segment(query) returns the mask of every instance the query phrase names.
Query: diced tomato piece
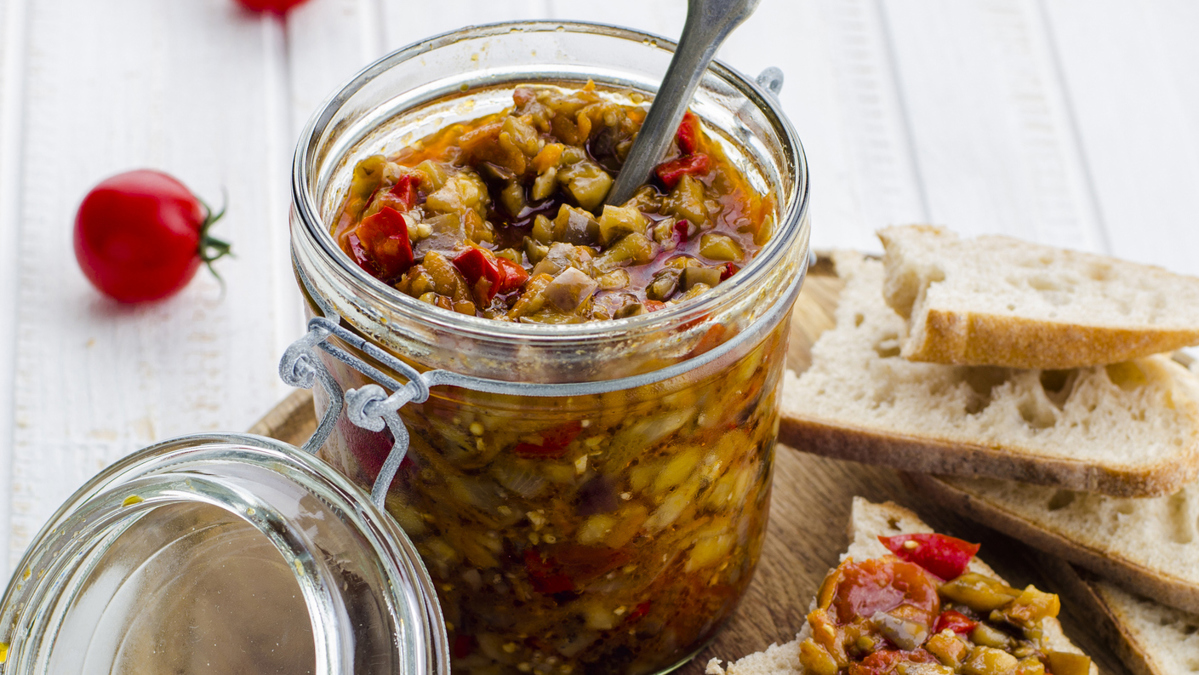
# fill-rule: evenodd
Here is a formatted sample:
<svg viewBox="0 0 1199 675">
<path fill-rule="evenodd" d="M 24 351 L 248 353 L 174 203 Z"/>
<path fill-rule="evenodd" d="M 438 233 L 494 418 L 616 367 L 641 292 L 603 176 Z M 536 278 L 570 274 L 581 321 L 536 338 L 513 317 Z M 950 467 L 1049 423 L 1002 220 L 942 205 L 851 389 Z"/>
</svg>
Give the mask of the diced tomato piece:
<svg viewBox="0 0 1199 675">
<path fill-rule="evenodd" d="M 470 655 L 475 649 L 477 643 L 474 637 L 469 635 L 458 634 L 455 637 L 451 652 L 454 659 L 463 659 Z"/>
<path fill-rule="evenodd" d="M 697 150 L 700 135 L 699 122 L 698 117 L 688 110 L 685 114 L 676 134 L 676 141 L 680 151 L 684 156 L 693 154 Z"/>
<path fill-rule="evenodd" d="M 498 266 L 481 248 L 468 248 L 453 259 L 453 264 L 463 275 L 472 288 L 479 288 L 479 280 L 486 280 L 487 286 L 485 299 L 489 300 L 494 297 L 501 283 L 501 274 Z"/>
<path fill-rule="evenodd" d="M 499 294 L 506 294 L 521 288 L 529 277 L 528 272 L 521 266 L 505 258 L 497 257 L 497 264 L 500 275 L 500 279 L 496 293 Z"/>
<path fill-rule="evenodd" d="M 933 633 L 939 633 L 946 629 L 958 634 L 969 634 L 979 623 L 970 619 L 962 613 L 952 610 L 946 610 L 939 615 L 934 625 Z"/>
<path fill-rule="evenodd" d="M 684 242 L 688 241 L 689 237 L 690 224 L 688 220 L 683 219 L 676 222 L 674 226 L 675 234 L 679 242 Z"/>
<path fill-rule="evenodd" d="M 512 450 L 519 457 L 533 459 L 557 459 L 565 455 L 567 447 L 582 432 L 582 424 L 577 421 L 573 421 L 541 434 L 543 441 L 540 445 L 524 442 L 520 443 Z"/>
<path fill-rule="evenodd" d="M 740 267 L 733 263 L 727 262 L 721 266 L 721 275 L 720 280 L 725 281 L 736 273 L 740 271 Z"/>
<path fill-rule="evenodd" d="M 416 205 L 417 195 L 417 189 L 421 180 L 420 176 L 416 174 L 405 174 L 400 176 L 396 184 L 391 188 L 390 193 L 405 206 L 405 210 L 410 210 Z"/>
<path fill-rule="evenodd" d="M 834 587 L 830 590 L 831 614 L 839 625 L 846 625 L 860 618 L 868 619 L 878 612 L 888 612 L 905 605 L 905 618 L 930 626 L 941 611 L 941 602 L 937 591 L 938 581 L 927 571 L 916 564 L 887 556 L 859 561 L 848 560 L 839 567 Z"/>
<path fill-rule="evenodd" d="M 907 651 L 884 649 L 871 654 L 860 662 L 849 664 L 849 675 L 891 675 L 898 672 L 897 666 L 902 663 L 938 663 L 935 657 L 927 651 L 922 649 Z"/>
<path fill-rule="evenodd" d="M 524 551 L 524 563 L 535 592 L 546 594 L 551 594 L 574 590 L 574 585 L 570 578 L 561 572 L 555 564 L 542 558 L 536 550 L 529 548 Z"/>
<path fill-rule="evenodd" d="M 916 564 L 945 581 L 956 578 L 965 572 L 970 561 L 981 547 L 977 544 L 972 544 L 956 538 L 934 533 L 917 533 L 887 537 L 879 536 L 879 541 L 900 559 Z"/>
<path fill-rule="evenodd" d="M 710 166 L 710 156 L 700 153 L 686 156 L 660 164 L 655 169 L 656 174 L 667 189 L 673 189 L 684 175 L 697 175 L 706 173 Z"/>
<path fill-rule="evenodd" d="M 363 220 L 354 232 L 348 236 L 351 254 L 359 266 L 379 279 L 388 280 L 398 277 L 413 264 L 414 258 L 408 234 L 406 220 L 401 213 L 389 207 L 384 207 L 377 213 Z"/>
<path fill-rule="evenodd" d="M 653 312 L 658 311 L 665 308 L 666 306 L 664 302 L 654 300 L 650 299 L 646 299 L 642 304 L 648 312 Z"/>
</svg>

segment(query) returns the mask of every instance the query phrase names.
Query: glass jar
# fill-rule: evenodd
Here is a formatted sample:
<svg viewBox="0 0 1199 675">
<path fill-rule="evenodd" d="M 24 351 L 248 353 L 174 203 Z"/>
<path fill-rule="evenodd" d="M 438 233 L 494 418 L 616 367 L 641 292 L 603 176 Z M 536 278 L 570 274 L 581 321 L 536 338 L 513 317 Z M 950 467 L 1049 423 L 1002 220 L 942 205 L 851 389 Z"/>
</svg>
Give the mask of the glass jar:
<svg viewBox="0 0 1199 675">
<path fill-rule="evenodd" d="M 413 45 L 373 64 L 327 102 L 301 135 L 293 171 L 292 253 L 310 317 L 327 317 L 418 373 L 447 371 L 480 381 L 520 383 L 504 392 L 467 386 L 435 386 L 427 399 L 398 409 L 410 438 L 406 457 L 385 494 L 386 508 L 413 541 L 433 577 L 445 617 L 457 673 L 643 673 L 667 671 L 693 656 L 729 617 L 750 581 L 765 535 L 790 309 L 806 269 L 808 239 L 806 163 L 797 137 L 770 94 L 718 62 L 707 71 L 691 106 L 757 191 L 774 199 L 773 239 L 741 272 L 690 302 L 626 319 L 568 325 L 506 323 L 454 313 L 414 299 L 364 273 L 334 242 L 329 229 L 358 161 L 373 154 L 389 154 L 450 124 L 474 119 L 509 107 L 516 85 L 543 83 L 581 87 L 589 80 L 614 97 L 623 92 L 653 93 L 669 62 L 673 45 L 634 31 L 590 24 L 522 23 L 469 28 Z M 321 455 L 363 487 L 375 483 L 396 440 L 389 430 L 367 431 L 340 413 Z M 323 363 L 343 390 L 406 381 L 402 373 L 345 340 L 328 340 L 368 365 L 372 376 L 324 354 Z M 580 383 L 616 383 L 590 394 L 571 393 Z M 330 398 L 317 392 L 317 416 L 325 415 Z"/>
<path fill-rule="evenodd" d="M 271 439 L 244 435 L 193 435 L 146 448 L 105 469 L 66 502 L 31 543 L 0 604 L 0 673 L 283 673 L 448 674 L 448 651 L 439 608 L 429 579 L 411 544 L 392 518 L 374 507 L 367 495 L 328 464 L 289 445 Z"/>
</svg>

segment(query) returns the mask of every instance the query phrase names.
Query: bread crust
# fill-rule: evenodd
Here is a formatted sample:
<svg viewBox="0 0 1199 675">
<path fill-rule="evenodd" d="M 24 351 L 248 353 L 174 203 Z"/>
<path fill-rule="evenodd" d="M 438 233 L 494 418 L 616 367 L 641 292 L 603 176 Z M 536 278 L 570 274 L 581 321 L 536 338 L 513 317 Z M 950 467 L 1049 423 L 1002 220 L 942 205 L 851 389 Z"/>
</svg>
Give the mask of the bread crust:
<svg viewBox="0 0 1199 675">
<path fill-rule="evenodd" d="M 1103 638 L 1110 644 L 1114 645 L 1121 660 L 1135 675 L 1170 675 L 1152 654 L 1140 644 L 1126 622 L 1120 619 L 1119 614 L 1108 600 L 1102 590 L 1086 578 L 1087 573 L 1078 571 L 1065 561 L 1045 554 L 1040 560 L 1044 569 L 1053 582 L 1064 589 L 1071 597 L 1072 602 L 1077 604 L 1089 615 L 1102 618 L 1095 624 Z"/>
<path fill-rule="evenodd" d="M 1135 470 L 1123 470 L 1061 458 L 1016 454 L 1002 448 L 956 442 L 932 437 L 919 437 L 833 423 L 784 412 L 780 422 L 779 441 L 798 450 L 839 459 L 889 466 L 906 471 L 935 474 L 994 477 L 1125 497 L 1150 497 L 1170 494 L 1199 477 L 1199 466 L 1193 461 L 1180 464 L 1165 461 Z M 1199 440 L 1192 438 L 1191 457 L 1199 456 Z"/>
<path fill-rule="evenodd" d="M 1053 323 L 1032 319 L 966 311 L 953 311 L 930 308 L 925 315 L 924 329 L 903 342 L 901 355 L 909 360 L 956 365 L 991 365 L 1027 369 L 1067 369 L 1120 362 L 1154 354 L 1174 351 L 1199 342 L 1199 331 L 1176 329 L 1153 329 L 1135 330 L 1112 327 Z"/>
<path fill-rule="evenodd" d="M 952 509 L 1034 547 L 1059 556 L 1088 569 L 1138 594 L 1164 604 L 1187 611 L 1199 613 L 1199 589 L 1186 581 L 1162 571 L 1152 569 L 1111 552 L 1085 545 L 1044 529 L 968 491 L 948 483 L 935 476 L 904 473 L 903 478 L 913 492 L 946 508 Z"/>
</svg>

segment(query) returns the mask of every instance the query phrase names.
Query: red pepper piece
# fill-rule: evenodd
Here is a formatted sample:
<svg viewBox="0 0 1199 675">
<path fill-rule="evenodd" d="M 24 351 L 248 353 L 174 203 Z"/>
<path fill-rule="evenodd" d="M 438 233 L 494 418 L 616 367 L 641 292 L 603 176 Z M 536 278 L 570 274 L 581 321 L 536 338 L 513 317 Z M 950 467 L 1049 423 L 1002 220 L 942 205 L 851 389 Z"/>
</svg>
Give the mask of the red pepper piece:
<svg viewBox="0 0 1199 675">
<path fill-rule="evenodd" d="M 506 294 L 519 289 L 526 282 L 529 277 L 528 272 L 521 266 L 505 258 L 497 257 L 496 261 L 500 275 L 500 279 L 496 293 L 499 294 Z"/>
<path fill-rule="evenodd" d="M 674 226 L 674 230 L 679 242 L 684 242 L 688 241 L 689 237 L 690 224 L 688 220 L 683 219 L 676 222 Z"/>
<path fill-rule="evenodd" d="M 567 447 L 582 432 L 582 424 L 578 421 L 573 421 L 549 431 L 541 432 L 543 441 L 540 445 L 524 442 L 520 443 L 513 449 L 513 453 L 519 457 L 534 459 L 558 459 L 565 455 Z"/>
<path fill-rule="evenodd" d="M 880 542 L 900 559 L 916 564 L 944 580 L 954 579 L 964 573 L 970 561 L 980 548 L 979 544 L 972 544 L 956 538 L 934 533 L 918 533 L 879 538 Z"/>
<path fill-rule="evenodd" d="M 560 571 L 555 564 L 542 558 L 535 549 L 525 549 L 524 556 L 525 567 L 535 591 L 539 593 L 550 594 L 574 590 L 574 585 L 571 579 Z"/>
<path fill-rule="evenodd" d="M 453 259 L 453 264 L 463 275 L 472 288 L 478 289 L 480 280 L 486 280 L 487 286 L 485 299 L 489 300 L 495 296 L 501 282 L 501 274 L 498 266 L 482 249 L 470 248 L 461 253 Z"/>
<path fill-rule="evenodd" d="M 946 610 L 939 615 L 934 626 L 934 633 L 939 633 L 946 629 L 958 634 L 967 634 L 973 631 L 979 623 L 970 619 L 962 613 L 952 610 Z"/>
<path fill-rule="evenodd" d="M 415 206 L 417 198 L 417 193 L 416 189 L 422 180 L 418 174 L 405 174 L 400 176 L 396 184 L 391 188 L 390 192 L 400 203 L 404 205 L 404 210 L 410 210 Z"/>
<path fill-rule="evenodd" d="M 401 213 L 389 207 L 384 207 L 377 213 L 363 220 L 348 238 L 352 255 L 358 265 L 377 278 L 387 280 L 396 278 L 410 267 L 414 261 L 405 218 Z"/>
<path fill-rule="evenodd" d="M 655 169 L 656 174 L 667 189 L 673 189 L 684 175 L 696 175 L 706 173 L 710 166 L 710 157 L 703 153 L 690 155 L 659 164 Z"/>
<path fill-rule="evenodd" d="M 694 153 L 697 149 L 700 135 L 699 122 L 698 117 L 688 110 L 684 115 L 683 119 L 676 133 L 676 141 L 682 155 L 686 156 Z"/>
<path fill-rule="evenodd" d="M 727 262 L 721 266 L 721 275 L 720 280 L 723 282 L 735 274 L 740 271 L 740 267 L 731 262 Z"/>
<path fill-rule="evenodd" d="M 902 663 L 939 663 L 933 655 L 924 649 L 917 649 L 913 651 L 905 651 L 890 649 L 883 649 L 871 654 L 858 663 L 851 663 L 849 667 L 849 675 L 888 675 L 897 671 L 897 666 Z"/>
<path fill-rule="evenodd" d="M 631 611 L 628 617 L 628 621 L 631 622 L 644 617 L 648 612 L 651 606 L 651 601 L 644 601 L 636 606 L 632 612 Z"/>
<path fill-rule="evenodd" d="M 470 655 L 474 650 L 476 646 L 476 641 L 474 636 L 459 634 L 455 636 L 452 648 L 452 656 L 456 659 L 463 659 Z"/>
</svg>

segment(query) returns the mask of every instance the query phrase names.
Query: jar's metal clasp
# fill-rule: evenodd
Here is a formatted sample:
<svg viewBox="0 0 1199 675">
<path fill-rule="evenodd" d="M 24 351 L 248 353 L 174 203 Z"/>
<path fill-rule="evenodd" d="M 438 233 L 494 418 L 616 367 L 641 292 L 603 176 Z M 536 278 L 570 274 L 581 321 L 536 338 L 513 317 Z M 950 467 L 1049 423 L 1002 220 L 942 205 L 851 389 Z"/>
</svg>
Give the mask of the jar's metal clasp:
<svg viewBox="0 0 1199 675">
<path fill-rule="evenodd" d="M 771 66 L 764 69 L 756 78 L 756 83 L 761 87 L 777 98 L 781 92 L 784 82 L 784 73 L 778 66 Z"/>
</svg>

